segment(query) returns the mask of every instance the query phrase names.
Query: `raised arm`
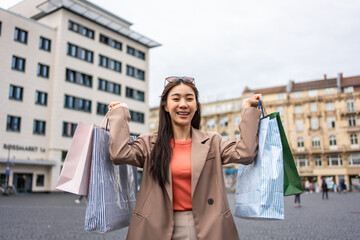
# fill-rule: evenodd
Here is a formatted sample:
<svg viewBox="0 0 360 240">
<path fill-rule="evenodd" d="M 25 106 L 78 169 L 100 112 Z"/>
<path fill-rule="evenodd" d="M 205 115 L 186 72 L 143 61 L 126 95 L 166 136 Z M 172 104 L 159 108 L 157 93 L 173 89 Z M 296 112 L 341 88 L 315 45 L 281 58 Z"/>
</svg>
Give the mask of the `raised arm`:
<svg viewBox="0 0 360 240">
<path fill-rule="evenodd" d="M 236 142 L 221 140 L 220 149 L 223 164 L 234 163 L 249 164 L 253 162 L 256 156 L 258 148 L 258 129 L 261 112 L 257 109 L 252 107 L 250 108 L 245 108 L 242 113 L 242 119 L 239 125 L 240 135 Z"/>
<path fill-rule="evenodd" d="M 131 143 L 128 143 L 130 137 L 130 133 L 129 124 L 130 118 L 129 109 L 124 106 L 118 106 L 112 109 L 108 114 L 109 123 L 110 131 L 110 145 L 109 147 L 110 157 L 114 164 L 128 164 L 143 168 L 145 159 L 148 157 L 147 150 L 147 136 L 139 136 L 136 140 Z"/>
<path fill-rule="evenodd" d="M 242 118 L 239 124 L 240 135 L 236 142 L 232 142 L 221 140 L 220 146 L 220 150 L 223 164 L 234 163 L 249 164 L 253 162 L 256 156 L 258 149 L 258 131 L 259 123 L 261 112 L 257 109 L 258 103 L 258 99 L 262 100 L 262 94 L 255 94 L 252 98 L 248 98 L 243 100 L 242 105 Z"/>
</svg>

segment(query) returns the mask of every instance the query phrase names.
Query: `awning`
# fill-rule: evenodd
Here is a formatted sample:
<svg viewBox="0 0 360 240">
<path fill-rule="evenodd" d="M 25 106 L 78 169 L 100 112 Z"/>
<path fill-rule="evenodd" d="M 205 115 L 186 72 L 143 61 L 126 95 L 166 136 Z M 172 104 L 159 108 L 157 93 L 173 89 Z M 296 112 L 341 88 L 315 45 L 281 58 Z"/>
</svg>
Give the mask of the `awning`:
<svg viewBox="0 0 360 240">
<path fill-rule="evenodd" d="M 10 160 L 10 164 L 14 165 L 18 164 L 33 165 L 51 166 L 55 166 L 57 162 L 53 161 L 35 160 Z M 0 163 L 7 163 L 8 161 L 8 159 L 0 159 Z"/>
</svg>

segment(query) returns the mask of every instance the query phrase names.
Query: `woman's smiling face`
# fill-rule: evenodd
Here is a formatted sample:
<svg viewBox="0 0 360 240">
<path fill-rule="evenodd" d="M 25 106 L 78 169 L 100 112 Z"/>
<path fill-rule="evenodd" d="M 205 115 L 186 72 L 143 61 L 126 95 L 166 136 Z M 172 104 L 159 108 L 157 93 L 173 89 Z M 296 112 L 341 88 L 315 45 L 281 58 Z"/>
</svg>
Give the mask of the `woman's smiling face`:
<svg viewBox="0 0 360 240">
<path fill-rule="evenodd" d="M 197 110 L 197 104 L 194 90 L 189 86 L 185 84 L 181 83 L 181 84 L 174 87 L 170 91 L 167 98 L 167 103 L 164 108 L 170 114 L 171 120 L 173 125 L 182 126 L 190 125 L 194 115 Z"/>
</svg>

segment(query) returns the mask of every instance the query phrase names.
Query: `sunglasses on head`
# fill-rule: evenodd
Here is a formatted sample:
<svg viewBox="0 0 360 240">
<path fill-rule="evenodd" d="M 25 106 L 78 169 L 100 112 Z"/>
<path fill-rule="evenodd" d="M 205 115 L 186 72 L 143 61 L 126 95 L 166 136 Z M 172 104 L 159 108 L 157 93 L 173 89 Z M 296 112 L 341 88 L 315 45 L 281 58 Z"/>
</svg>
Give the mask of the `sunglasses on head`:
<svg viewBox="0 0 360 240">
<path fill-rule="evenodd" d="M 195 79 L 191 77 L 187 77 L 185 76 L 181 77 L 171 76 L 166 78 L 165 77 L 165 82 L 164 86 L 166 86 L 168 82 L 169 83 L 175 82 L 182 81 L 186 83 L 190 83 L 195 84 Z"/>
</svg>

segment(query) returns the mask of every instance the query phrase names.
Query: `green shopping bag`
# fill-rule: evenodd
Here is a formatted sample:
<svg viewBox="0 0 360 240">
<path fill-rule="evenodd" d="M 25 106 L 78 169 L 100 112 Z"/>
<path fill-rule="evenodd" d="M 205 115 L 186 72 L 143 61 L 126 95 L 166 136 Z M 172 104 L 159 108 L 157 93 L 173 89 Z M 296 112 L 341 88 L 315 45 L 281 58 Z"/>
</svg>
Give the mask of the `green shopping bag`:
<svg viewBox="0 0 360 240">
<path fill-rule="evenodd" d="M 286 137 L 285 132 L 282 125 L 281 119 L 279 113 L 277 113 L 276 116 L 280 133 L 283 149 L 283 153 L 284 175 L 284 196 L 287 196 L 296 194 L 303 193 L 303 189 L 301 181 L 294 161 L 293 156 Z"/>
<path fill-rule="evenodd" d="M 293 156 L 286 137 L 281 120 L 280 116 L 281 115 L 277 112 L 270 114 L 270 119 L 274 118 L 276 117 L 281 138 L 282 145 L 283 149 L 283 155 L 284 177 L 284 191 L 283 189 L 284 196 L 294 195 L 296 194 L 303 193 L 303 189 L 301 181 L 294 161 Z M 264 116 L 263 105 L 262 107 L 262 103 L 258 98 L 259 102 L 259 106 L 262 111 L 263 116 Z"/>
</svg>

